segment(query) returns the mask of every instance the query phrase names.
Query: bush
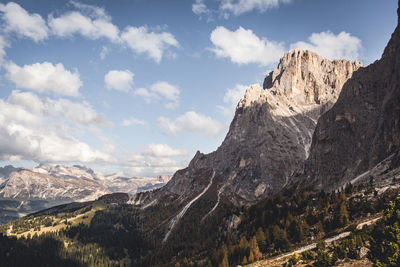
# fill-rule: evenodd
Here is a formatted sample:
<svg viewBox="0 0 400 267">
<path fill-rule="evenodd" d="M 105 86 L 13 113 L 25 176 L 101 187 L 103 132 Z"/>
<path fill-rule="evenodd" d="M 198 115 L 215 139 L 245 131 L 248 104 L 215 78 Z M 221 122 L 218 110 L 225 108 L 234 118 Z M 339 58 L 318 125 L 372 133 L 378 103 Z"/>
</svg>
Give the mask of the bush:
<svg viewBox="0 0 400 267">
<path fill-rule="evenodd" d="M 317 256 L 315 263 L 314 261 L 314 266 L 319 267 L 326 267 L 333 266 L 335 262 L 333 260 L 329 255 L 327 252 L 319 252 Z"/>
<path fill-rule="evenodd" d="M 304 251 L 301 255 L 301 259 L 306 262 L 310 261 L 315 259 L 316 255 L 316 253 L 311 250 L 307 250 L 309 251 Z"/>
</svg>

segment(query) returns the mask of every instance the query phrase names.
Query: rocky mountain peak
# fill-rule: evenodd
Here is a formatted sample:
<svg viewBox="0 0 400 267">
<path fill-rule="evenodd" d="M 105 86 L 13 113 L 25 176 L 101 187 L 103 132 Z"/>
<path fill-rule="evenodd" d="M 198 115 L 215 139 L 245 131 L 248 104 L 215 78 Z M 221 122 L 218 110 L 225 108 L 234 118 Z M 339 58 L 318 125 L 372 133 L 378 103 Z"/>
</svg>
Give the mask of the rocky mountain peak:
<svg viewBox="0 0 400 267">
<path fill-rule="evenodd" d="M 361 62 L 356 61 L 352 62 L 345 60 L 329 60 L 324 58 L 313 52 L 297 48 L 286 52 L 281 59 L 277 69 L 269 73 L 265 79 L 263 87 L 274 95 L 280 96 L 284 96 L 297 105 L 307 107 L 311 110 L 314 105 L 323 103 L 334 102 L 337 98 L 344 82 L 352 76 L 353 72 L 363 66 Z"/>
<path fill-rule="evenodd" d="M 329 60 L 324 58 L 313 52 L 297 48 L 286 52 L 280 61 L 276 70 L 270 72 L 266 77 L 263 84 L 263 89 L 257 84 L 250 85 L 239 103 L 237 109 L 247 108 L 253 105 L 268 103 L 270 107 L 270 112 L 278 116 L 292 116 L 297 113 L 309 113 L 313 120 L 317 119 L 321 113 L 325 111 L 331 107 L 338 97 L 344 83 L 354 74 L 352 73 L 364 65 L 360 62 L 356 61 L 352 62 L 345 60 Z"/>
</svg>

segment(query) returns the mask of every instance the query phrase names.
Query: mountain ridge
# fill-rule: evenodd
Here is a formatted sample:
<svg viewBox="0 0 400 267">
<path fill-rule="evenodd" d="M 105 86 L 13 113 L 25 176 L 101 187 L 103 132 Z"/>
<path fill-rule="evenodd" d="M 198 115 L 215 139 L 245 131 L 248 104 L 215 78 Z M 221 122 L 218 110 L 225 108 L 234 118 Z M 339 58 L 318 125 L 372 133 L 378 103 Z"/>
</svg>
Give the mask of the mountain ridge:
<svg viewBox="0 0 400 267">
<path fill-rule="evenodd" d="M 141 191 L 152 190 L 164 186 L 171 176 L 159 176 L 152 178 L 122 177 L 118 174 L 104 176 L 85 166 L 51 165 L 41 164 L 32 169 L 22 168 L 15 168 L 10 165 L 0 169 L 0 222 L 3 223 L 21 216 L 57 205 L 76 201 L 81 202 L 92 201 L 99 198 L 104 195 L 118 192 L 122 192 L 131 195 Z"/>
</svg>

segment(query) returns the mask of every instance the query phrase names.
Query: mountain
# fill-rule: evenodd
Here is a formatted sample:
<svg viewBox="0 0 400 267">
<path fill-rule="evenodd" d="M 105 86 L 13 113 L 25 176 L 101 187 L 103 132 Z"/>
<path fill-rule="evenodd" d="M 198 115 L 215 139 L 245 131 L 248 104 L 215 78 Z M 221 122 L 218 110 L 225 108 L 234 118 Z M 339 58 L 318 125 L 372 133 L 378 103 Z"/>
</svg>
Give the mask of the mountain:
<svg viewBox="0 0 400 267">
<path fill-rule="evenodd" d="M 224 141 L 216 151 L 206 155 L 197 152 L 187 168 L 177 172 L 166 186 L 155 192 L 136 195 L 136 204 L 144 204 L 155 203 L 168 196 L 179 197 L 179 201 L 197 196 L 209 185 L 216 201 L 225 196 L 236 205 L 241 206 L 267 197 L 279 192 L 288 181 L 289 177 L 303 164 L 308 155 L 312 137 L 318 118 L 335 103 L 343 84 L 362 66 L 360 62 L 351 62 L 344 60 L 329 61 L 312 52 L 295 49 L 286 53 L 282 58 L 276 70 L 268 74 L 264 81 L 263 88 L 256 84 L 249 87 L 237 106 L 235 114 L 228 133 Z"/>
<path fill-rule="evenodd" d="M 91 169 L 84 166 L 50 165 L 42 164 L 33 169 L 17 168 L 9 166 L 0 169 L 1 178 L 0 183 L 0 222 L 4 223 L 8 221 L 33 212 L 53 206 L 74 201 L 92 201 L 106 194 L 117 192 L 122 192 L 132 194 L 143 191 L 156 189 L 162 187 L 169 180 L 170 176 L 160 176 L 153 178 L 129 178 L 116 174 L 105 176 L 95 172 Z"/>
<path fill-rule="evenodd" d="M 384 51 L 381 59 L 366 67 L 358 70 L 344 85 L 336 104 L 319 119 L 314 135 L 309 157 L 305 163 L 304 173 L 298 173 L 299 178 L 294 180 L 304 187 L 309 187 L 315 190 L 323 189 L 327 191 L 338 189 L 354 179 L 370 179 L 372 174 L 370 170 L 375 169 L 381 165 L 387 166 L 384 171 L 388 172 L 400 166 L 400 35 L 400 26 L 397 27 Z M 378 176 L 375 180 L 380 180 Z"/>
</svg>

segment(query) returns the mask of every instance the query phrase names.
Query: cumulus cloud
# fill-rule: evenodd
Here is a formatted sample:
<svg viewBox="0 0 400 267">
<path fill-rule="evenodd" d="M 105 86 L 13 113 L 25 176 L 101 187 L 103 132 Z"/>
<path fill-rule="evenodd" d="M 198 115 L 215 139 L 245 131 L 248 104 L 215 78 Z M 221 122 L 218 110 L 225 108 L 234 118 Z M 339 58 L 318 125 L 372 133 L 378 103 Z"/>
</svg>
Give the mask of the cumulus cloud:
<svg viewBox="0 0 400 267">
<path fill-rule="evenodd" d="M 131 118 L 124 119 L 122 122 L 122 126 L 129 127 L 127 126 L 140 125 L 144 126 L 147 125 L 146 121 L 131 117 Z"/>
<path fill-rule="evenodd" d="M 148 88 L 150 89 L 142 88 L 137 89 L 134 91 L 134 95 L 137 95 L 143 97 L 147 103 L 150 103 L 152 100 L 157 99 L 165 99 L 168 101 L 165 105 L 166 108 L 173 109 L 179 106 L 179 99 L 180 91 L 178 87 L 164 81 L 160 81 L 153 84 Z"/>
<path fill-rule="evenodd" d="M 217 136 L 221 134 L 225 129 L 224 124 L 219 121 L 215 120 L 210 117 L 197 113 L 193 111 L 189 111 L 184 114 L 179 116 L 173 120 L 169 118 L 163 117 L 158 118 L 159 125 L 169 134 L 174 135 L 182 131 L 204 133 L 210 136 Z"/>
<path fill-rule="evenodd" d="M 217 106 L 217 109 L 223 114 L 228 117 L 232 117 L 235 111 L 237 105 L 241 98 L 244 96 L 247 86 L 239 84 L 236 84 L 234 88 L 230 89 L 230 88 L 226 89 L 225 95 L 224 96 L 223 101 L 225 105 L 221 105 Z"/>
<path fill-rule="evenodd" d="M 156 157 L 167 157 L 186 156 L 187 154 L 188 153 L 184 150 L 176 149 L 171 148 L 169 145 L 165 144 L 150 144 L 145 147 L 143 154 L 148 155 Z"/>
<path fill-rule="evenodd" d="M 163 31 L 160 26 L 157 32 L 151 31 L 145 26 L 138 27 L 128 26 L 121 32 L 119 28 L 112 23 L 112 18 L 106 13 L 104 9 L 96 6 L 84 4 L 74 1 L 70 1 L 69 5 L 76 9 L 57 16 L 50 14 L 46 22 L 39 14 L 31 14 L 19 5 L 13 2 L 6 4 L 0 4 L 0 12 L 2 13 L 3 27 L 6 33 L 16 33 L 18 36 L 30 38 L 36 42 L 38 42 L 48 38 L 50 34 L 63 38 L 69 38 L 77 34 L 93 40 L 103 38 L 130 49 L 135 53 L 140 54 L 145 54 L 150 58 L 159 63 L 163 57 L 165 52 L 169 58 L 175 58 L 176 54 L 168 50 L 172 47 L 179 47 L 179 43 L 171 33 Z M 103 60 L 109 50 L 107 48 L 103 48 L 100 55 Z M 0 52 L 2 51 L 0 46 Z"/>
<path fill-rule="evenodd" d="M 180 126 L 176 125 L 178 124 L 176 123 L 169 118 L 161 116 L 161 117 L 158 118 L 158 122 L 162 129 L 163 128 L 166 132 L 167 133 L 173 135 L 177 134 L 178 132 L 182 130 Z"/>
<path fill-rule="evenodd" d="M 29 92 L 25 92 L 13 91 L 7 100 L 0 99 L 0 160 L 31 160 L 43 162 L 113 162 L 114 158 L 109 154 L 103 151 L 91 148 L 89 145 L 79 140 L 71 133 L 78 129 L 86 129 L 102 127 L 110 124 L 104 117 L 93 110 L 91 106 L 87 103 L 72 102 L 65 99 L 54 100 L 49 98 L 40 98 L 36 94 Z"/>
<path fill-rule="evenodd" d="M 148 55 L 152 59 L 159 63 L 163 56 L 164 51 L 170 47 L 179 47 L 179 43 L 171 33 L 167 32 L 155 33 L 157 32 L 149 32 L 148 28 L 143 26 L 139 27 L 128 26 L 121 34 L 121 39 L 125 45 L 135 52 L 140 54 L 143 53 Z"/>
<path fill-rule="evenodd" d="M 222 26 L 218 26 L 211 32 L 210 39 L 214 46 L 215 47 L 209 49 L 218 57 L 223 58 L 229 58 L 231 61 L 240 65 L 254 63 L 264 66 L 277 62 L 286 49 L 282 43 L 269 40 L 265 38 L 260 38 L 251 31 L 240 27 L 235 31 L 231 31 Z"/>
<path fill-rule="evenodd" d="M 97 127 L 110 126 L 112 125 L 104 116 L 99 114 L 93 109 L 89 103 L 85 102 L 76 102 L 61 98 L 57 100 L 46 98 L 39 98 L 36 94 L 29 92 L 22 92 L 15 90 L 8 96 L 7 103 L 21 108 L 21 110 L 28 112 L 33 116 L 34 115 L 40 117 L 52 117 L 58 120 L 63 117 L 65 122 L 71 122 L 79 124 L 82 126 L 93 126 Z"/>
<path fill-rule="evenodd" d="M 29 14 L 26 10 L 16 3 L 10 1 L 7 5 L 0 4 L 0 10 L 3 14 L 2 18 L 4 22 L 4 30 L 7 32 L 13 32 L 22 37 L 26 37 L 38 42 L 48 38 L 48 28 L 43 18 L 38 14 Z"/>
<path fill-rule="evenodd" d="M 220 7 L 221 12 L 225 15 L 226 19 L 230 14 L 237 16 L 247 12 L 250 12 L 254 10 L 262 13 L 274 7 L 278 7 L 280 3 L 288 3 L 292 0 L 222 0 Z"/>
<path fill-rule="evenodd" d="M 151 93 L 152 92 L 165 98 L 166 99 L 172 101 L 168 103 L 166 105 L 167 108 L 174 108 L 178 106 L 180 91 L 176 86 L 172 85 L 167 82 L 158 82 L 150 86 Z"/>
<path fill-rule="evenodd" d="M 125 156 L 123 162 L 121 166 L 124 172 L 131 175 L 140 176 L 154 176 L 162 174 L 172 174 L 179 169 L 187 165 L 188 160 L 187 156 L 188 154 L 185 150 L 177 149 L 173 148 L 166 144 L 150 144 L 145 146 L 142 152 L 130 154 Z"/>
<path fill-rule="evenodd" d="M 107 89 L 112 89 L 126 92 L 132 89 L 133 83 L 133 79 L 134 75 L 131 71 L 127 70 L 111 70 L 105 75 L 104 80 Z"/>
<path fill-rule="evenodd" d="M 187 162 L 182 163 L 175 160 L 171 158 L 165 157 L 158 157 L 144 156 L 139 154 L 131 155 L 131 156 L 125 166 L 122 166 L 123 172 L 131 176 L 152 177 L 159 175 L 172 174 L 179 169 L 183 168 Z"/>
<path fill-rule="evenodd" d="M 79 89 L 82 85 L 78 71 L 71 72 L 64 68 L 63 64 L 59 63 L 55 65 L 49 62 L 37 63 L 30 65 L 25 65 L 21 67 L 12 62 L 5 65 L 7 72 L 7 78 L 13 82 L 14 82 L 17 88 L 21 88 L 33 90 L 44 93 L 45 92 L 52 92 L 56 94 L 76 97 L 79 96 Z"/>
<path fill-rule="evenodd" d="M 314 33 L 308 38 L 309 42 L 302 42 L 302 41 L 292 44 L 291 43 L 291 48 L 300 48 L 310 50 L 315 52 L 324 57 L 332 60 L 335 59 L 344 59 L 355 60 L 359 58 L 362 47 L 362 43 L 360 39 L 354 36 L 349 33 L 343 31 L 336 35 L 329 31 L 324 31 L 326 32 Z"/>
<path fill-rule="evenodd" d="M 77 11 L 73 11 L 56 18 L 50 15 L 48 21 L 49 26 L 53 34 L 62 37 L 70 37 L 77 33 L 94 40 L 103 37 L 115 42 L 119 41 L 119 28 L 110 22 L 108 17 L 101 16 L 100 18 L 96 13 L 95 17 L 89 17 L 84 15 Z"/>
</svg>

